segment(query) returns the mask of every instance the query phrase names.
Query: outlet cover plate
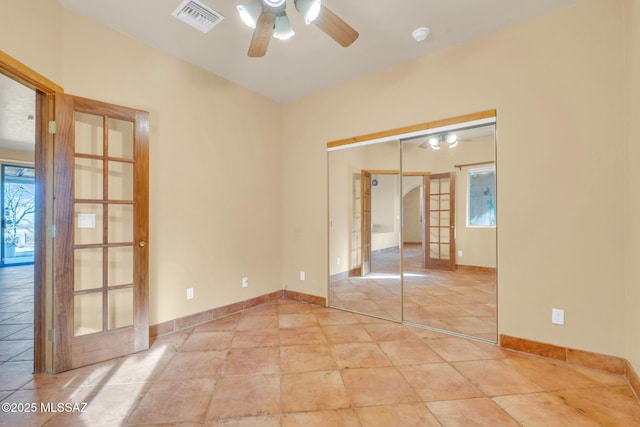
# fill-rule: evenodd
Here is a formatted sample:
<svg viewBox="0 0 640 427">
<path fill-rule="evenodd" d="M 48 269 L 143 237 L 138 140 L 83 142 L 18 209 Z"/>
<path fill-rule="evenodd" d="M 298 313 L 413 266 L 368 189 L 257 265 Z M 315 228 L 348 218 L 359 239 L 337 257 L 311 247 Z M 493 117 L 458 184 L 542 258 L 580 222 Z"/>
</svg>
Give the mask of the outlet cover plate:
<svg viewBox="0 0 640 427">
<path fill-rule="evenodd" d="M 557 309 L 553 308 L 552 311 L 552 323 L 555 324 L 560 325 L 564 325 L 564 310 L 562 309 Z"/>
</svg>

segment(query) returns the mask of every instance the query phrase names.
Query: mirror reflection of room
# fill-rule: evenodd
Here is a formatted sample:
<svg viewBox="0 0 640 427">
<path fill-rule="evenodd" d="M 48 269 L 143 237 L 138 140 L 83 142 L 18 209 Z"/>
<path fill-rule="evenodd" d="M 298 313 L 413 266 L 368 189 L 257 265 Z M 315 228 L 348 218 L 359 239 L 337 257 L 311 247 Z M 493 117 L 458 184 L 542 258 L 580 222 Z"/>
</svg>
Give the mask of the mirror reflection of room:
<svg viewBox="0 0 640 427">
<path fill-rule="evenodd" d="M 400 161 L 399 141 L 381 143 L 348 148 L 329 153 L 330 204 L 330 302 L 331 306 L 355 312 L 398 321 L 402 321 L 400 250 L 401 226 L 400 181 L 399 177 Z"/>
<path fill-rule="evenodd" d="M 495 342 L 497 338 L 496 303 L 496 198 L 494 125 L 455 130 L 403 140 L 403 212 L 404 216 L 403 251 L 404 321 Z M 427 172 L 424 176 L 412 175 Z"/>
<path fill-rule="evenodd" d="M 496 191 L 495 126 L 493 121 L 488 124 L 462 124 L 442 130 L 436 129 L 398 140 L 355 144 L 329 150 L 330 281 L 329 292 L 329 306 L 372 316 L 410 323 L 436 330 L 493 342 L 497 341 L 496 296 Z"/>
</svg>

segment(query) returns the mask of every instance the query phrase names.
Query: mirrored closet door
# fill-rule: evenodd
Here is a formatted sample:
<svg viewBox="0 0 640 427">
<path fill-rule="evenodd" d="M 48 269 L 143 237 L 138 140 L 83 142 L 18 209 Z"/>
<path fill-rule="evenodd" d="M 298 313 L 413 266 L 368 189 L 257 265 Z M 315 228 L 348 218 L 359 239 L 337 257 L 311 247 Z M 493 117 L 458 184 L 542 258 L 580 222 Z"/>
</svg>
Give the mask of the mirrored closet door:
<svg viewBox="0 0 640 427">
<path fill-rule="evenodd" d="M 404 217 L 403 240 L 403 321 L 493 341 L 497 341 L 496 302 L 496 203 L 495 126 L 491 124 L 479 127 L 453 129 L 442 132 L 402 140 L 404 174 L 428 171 L 429 175 L 420 180 L 410 176 L 403 176 L 403 209 Z"/>
<path fill-rule="evenodd" d="M 401 217 L 400 142 L 396 140 L 389 142 L 352 146 L 329 153 L 329 177 L 330 195 L 329 200 L 330 222 L 330 303 L 333 307 L 398 321 L 402 321 L 401 284 Z"/>
<path fill-rule="evenodd" d="M 329 263 L 330 267 L 329 306 L 493 342 L 497 341 L 496 269 L 497 247 L 495 116 L 494 112 L 478 119 L 464 120 L 444 126 L 426 124 L 423 130 L 397 134 L 397 140 L 390 137 L 353 144 L 335 145 L 329 148 L 328 159 L 329 193 Z"/>
</svg>

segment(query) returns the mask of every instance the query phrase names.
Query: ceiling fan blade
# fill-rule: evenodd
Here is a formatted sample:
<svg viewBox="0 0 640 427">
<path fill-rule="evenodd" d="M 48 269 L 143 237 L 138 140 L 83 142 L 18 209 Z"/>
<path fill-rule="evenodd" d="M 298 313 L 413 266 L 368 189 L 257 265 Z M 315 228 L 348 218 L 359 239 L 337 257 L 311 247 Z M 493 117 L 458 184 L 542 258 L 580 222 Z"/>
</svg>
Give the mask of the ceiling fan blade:
<svg viewBox="0 0 640 427">
<path fill-rule="evenodd" d="M 265 55 L 274 31 L 275 18 L 276 18 L 274 13 L 263 11 L 258 20 L 252 38 L 248 53 L 248 57 L 261 57 Z"/>
<path fill-rule="evenodd" d="M 318 27 L 337 42 L 344 47 L 347 47 L 353 43 L 358 37 L 359 33 L 348 24 L 323 5 L 322 4 L 319 16 L 312 22 Z"/>
</svg>

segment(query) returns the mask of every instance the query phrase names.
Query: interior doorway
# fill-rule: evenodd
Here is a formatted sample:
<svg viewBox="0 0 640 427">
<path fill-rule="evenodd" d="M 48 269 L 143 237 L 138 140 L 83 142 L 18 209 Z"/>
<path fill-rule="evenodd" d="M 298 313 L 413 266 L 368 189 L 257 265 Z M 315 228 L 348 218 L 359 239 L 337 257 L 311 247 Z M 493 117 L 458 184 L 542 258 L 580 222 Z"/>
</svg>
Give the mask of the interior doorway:
<svg viewBox="0 0 640 427">
<path fill-rule="evenodd" d="M 34 365 L 35 296 L 34 265 L 36 254 L 36 190 L 35 171 L 36 123 L 36 91 L 6 75 L 0 73 L 0 212 L 2 212 L 0 242 L 0 363 Z"/>
</svg>

